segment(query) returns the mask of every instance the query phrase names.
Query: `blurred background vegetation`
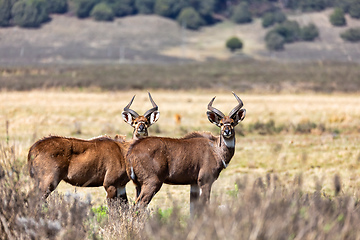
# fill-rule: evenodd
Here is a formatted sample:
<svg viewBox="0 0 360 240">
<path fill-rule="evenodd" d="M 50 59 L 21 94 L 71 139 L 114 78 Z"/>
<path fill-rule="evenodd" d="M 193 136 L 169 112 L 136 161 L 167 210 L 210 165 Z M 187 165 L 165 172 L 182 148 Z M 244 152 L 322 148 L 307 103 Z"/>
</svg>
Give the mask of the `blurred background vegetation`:
<svg viewBox="0 0 360 240">
<path fill-rule="evenodd" d="M 322 11 L 328 8 L 335 8 L 329 20 L 335 26 L 342 26 L 346 25 L 345 13 L 355 19 L 360 19 L 360 0 L 287 0 L 173 0 L 0 0 L 0 27 L 6 27 L 17 26 L 25 28 L 39 28 L 45 23 L 51 21 L 51 14 L 65 14 L 77 17 L 81 19 L 92 18 L 97 21 L 112 21 L 116 18 L 141 14 L 147 15 L 152 14 L 171 19 L 178 22 L 180 26 L 193 30 L 197 30 L 204 26 L 209 26 L 227 19 L 237 24 L 244 24 L 252 22 L 256 18 L 261 18 L 263 27 L 270 29 L 265 38 L 267 48 L 272 51 L 284 50 L 284 44 L 299 41 L 312 41 L 319 36 L 319 30 L 315 23 L 311 23 L 307 26 L 300 27 L 297 21 L 287 19 L 287 14 L 299 12 L 313 12 Z M 352 42 L 359 41 L 359 29 L 351 29 L 341 34 L 343 40 Z"/>
<path fill-rule="evenodd" d="M 359 237 L 360 155 L 359 146 L 360 38 L 360 0 L 0 0 L 0 170 L 0 239 L 235 239 L 240 237 L 247 239 L 355 239 Z M 107 211 L 104 189 L 73 188 L 64 182 L 45 202 L 41 201 L 28 172 L 26 158 L 29 147 L 38 139 L 49 134 L 86 138 L 104 134 L 111 136 L 121 133 L 131 137 L 131 130 L 121 118 L 121 110 L 136 93 L 135 108 L 144 111 L 149 103 L 146 90 L 150 90 L 162 110 L 161 123 L 151 128 L 150 134 L 174 137 L 179 137 L 191 131 L 206 130 L 217 133 L 218 129 L 209 123 L 204 114 L 209 100 L 216 94 L 218 109 L 229 109 L 233 96 L 229 93 L 234 90 L 243 98 L 248 114 L 244 122 L 236 128 L 238 145 L 232 162 L 215 183 L 211 203 L 202 215 L 192 219 L 188 213 L 188 186 L 164 186 L 147 210 L 121 206 L 114 212 Z M 131 191 L 135 191 L 131 183 L 127 185 Z M 135 192 L 128 192 L 132 201 Z"/>
</svg>

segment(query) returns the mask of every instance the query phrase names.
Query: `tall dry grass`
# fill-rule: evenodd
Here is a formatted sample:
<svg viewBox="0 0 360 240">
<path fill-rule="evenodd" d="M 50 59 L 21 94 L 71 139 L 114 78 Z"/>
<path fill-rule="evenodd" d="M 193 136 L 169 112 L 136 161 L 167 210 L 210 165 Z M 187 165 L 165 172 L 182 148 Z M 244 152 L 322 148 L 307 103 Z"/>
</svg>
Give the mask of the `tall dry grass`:
<svg viewBox="0 0 360 240">
<path fill-rule="evenodd" d="M 360 173 L 359 162 L 360 151 L 358 147 L 359 138 L 360 100 L 357 95 L 345 95 L 341 94 L 325 95 L 318 94 L 276 95 L 268 95 L 244 94 L 237 92 L 244 102 L 247 113 L 245 120 L 236 127 L 237 135 L 237 142 L 235 155 L 227 169 L 223 171 L 213 188 L 213 196 L 224 194 L 232 190 L 236 179 L 244 174 L 259 177 L 269 173 L 292 177 L 302 172 L 304 177 L 304 188 L 310 191 L 315 189 L 314 178 L 322 181 L 324 190 L 331 194 L 332 176 L 338 173 L 343 180 L 344 188 L 350 191 L 358 192 L 360 182 L 357 177 Z M 138 113 L 143 113 L 152 106 L 145 91 L 104 92 L 100 91 L 54 91 L 0 92 L 0 139 L 14 144 L 24 165 L 29 147 L 38 139 L 50 135 L 72 136 L 86 139 L 105 134 L 112 136 L 116 134 L 123 134 L 131 138 L 132 128 L 121 119 L 122 108 L 129 102 L 133 95 L 137 95 L 132 106 Z M 218 128 L 208 122 L 206 115 L 206 106 L 213 96 L 217 96 L 213 105 L 227 114 L 237 102 L 230 92 L 221 91 L 217 92 L 199 91 L 181 92 L 152 90 L 151 93 L 161 112 L 159 121 L 149 128 L 149 135 L 179 137 L 193 130 L 210 131 L 214 134 L 218 134 Z M 172 204 L 167 195 L 176 196 L 185 212 L 188 210 L 189 186 L 164 186 L 154 200 L 152 207 L 160 206 L 165 207 Z M 83 195 L 92 194 L 95 204 L 104 204 L 105 194 L 103 188 L 77 188 L 61 183 L 57 190 L 61 193 L 72 191 Z M 126 188 L 132 201 L 135 195 L 133 186 L 130 182 Z M 176 114 L 181 114 L 181 125 L 173 119 Z"/>
<path fill-rule="evenodd" d="M 237 128 L 237 140 L 236 153 L 228 168 L 223 171 L 213 187 L 210 207 L 194 219 L 189 217 L 189 186 L 165 186 L 154 198 L 147 211 L 132 207 L 126 208 L 120 206 L 110 213 L 105 207 L 105 191 L 101 188 L 76 188 L 62 182 L 46 203 L 40 201 L 27 171 L 26 158 L 29 147 L 38 139 L 49 134 L 87 138 L 105 134 L 126 134 L 130 139 L 132 130 L 121 118 L 121 110 L 130 100 L 133 95 L 137 94 L 132 108 L 141 114 L 152 106 L 145 91 L 121 92 L 109 92 L 80 90 L 64 91 L 47 91 L 15 92 L 4 91 L 0 93 L 0 167 L 0 206 L 1 239 L 67 239 L 71 238 L 114 239 L 221 239 L 247 238 L 256 239 L 356 239 L 359 234 L 355 224 L 359 221 L 358 201 L 360 182 L 358 176 L 360 175 L 359 124 L 360 115 L 359 96 L 338 94 L 328 95 L 319 94 L 275 95 L 238 94 L 244 102 L 247 113 L 245 120 Z M 180 92 L 150 91 L 161 112 L 159 121 L 148 130 L 151 135 L 178 137 L 195 130 L 207 130 L 218 135 L 218 129 L 209 123 L 206 117 L 206 106 L 213 96 L 217 96 L 214 106 L 227 114 L 237 102 L 230 92 L 216 92 L 200 91 Z M 127 188 L 129 199 L 134 201 L 135 191 L 130 182 Z M 181 125 L 174 120 L 175 114 L 181 114 Z"/>
<path fill-rule="evenodd" d="M 237 179 L 235 188 L 229 196 L 218 196 L 213 199 L 212 203 L 194 217 L 182 213 L 175 197 L 172 206 L 165 211 L 161 209 L 140 209 L 135 206 L 127 206 L 116 204 L 109 211 L 103 207 L 99 208 L 92 205 L 90 199 L 81 199 L 75 194 L 69 194 L 63 195 L 53 194 L 44 202 L 36 191 L 32 191 L 33 184 L 28 178 L 26 170 L 18 161 L 14 146 L 1 142 L 0 149 L 0 154 L 2 161 L 0 175 L 0 239 L 201 239 L 332 239 L 358 239 L 360 232 L 358 225 L 360 218 L 360 211 L 357 197 L 351 193 L 343 191 L 340 176 L 332 176 L 335 195 L 329 195 L 322 192 L 321 181 L 316 182 L 316 190 L 310 193 L 303 188 L 304 179 L 301 174 L 291 179 L 291 184 L 283 185 L 277 174 L 270 174 L 254 179 L 245 176 Z"/>
</svg>

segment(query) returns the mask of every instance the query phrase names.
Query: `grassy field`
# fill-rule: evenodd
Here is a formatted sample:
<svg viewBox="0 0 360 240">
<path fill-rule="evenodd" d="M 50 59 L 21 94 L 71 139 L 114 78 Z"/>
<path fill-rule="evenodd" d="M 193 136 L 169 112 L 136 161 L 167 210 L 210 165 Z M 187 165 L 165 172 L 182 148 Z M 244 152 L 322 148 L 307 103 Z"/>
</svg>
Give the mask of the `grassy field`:
<svg viewBox="0 0 360 240">
<path fill-rule="evenodd" d="M 327 93 L 358 93 L 360 88 L 360 67 L 358 63 L 349 63 L 322 61 L 299 63 L 288 62 L 284 63 L 273 61 L 262 61 L 234 59 L 227 61 L 210 61 L 203 63 L 190 63 L 162 65 L 151 64 L 131 65 L 126 64 L 82 65 L 60 65 L 38 66 L 10 67 L 0 66 L 0 89 L 15 90 L 21 91 L 39 89 L 60 88 L 64 90 L 76 88 L 80 90 L 85 88 L 100 89 L 113 91 L 139 89 L 137 90 L 158 89 L 172 90 L 215 89 L 231 90 L 249 93 L 302 93 L 306 92 Z"/>
<path fill-rule="evenodd" d="M 46 208 L 37 204 L 36 191 L 31 191 L 33 185 L 26 168 L 26 158 L 29 147 L 38 139 L 50 135 L 72 136 L 86 139 L 105 134 L 111 136 L 122 133 L 130 140 L 132 129 L 121 118 L 122 109 L 136 93 L 132 108 L 141 114 L 151 107 L 146 91 L 105 91 L 85 89 L 60 90 L 55 89 L 45 91 L 37 90 L 20 92 L 4 91 L 0 92 L 0 145 L 1 149 L 0 190 L 3 196 L 2 200 L 12 204 L 8 210 L 0 211 L 1 227 L 8 226 L 1 236 L 16 236 L 20 239 L 28 239 L 32 228 L 40 236 L 51 236 L 55 234 L 60 239 L 79 237 L 110 239 L 120 235 L 124 239 L 150 239 L 155 236 L 160 239 L 219 239 L 223 237 L 231 239 L 241 233 L 250 238 L 260 235 L 278 239 L 306 236 L 309 240 L 319 236 L 335 236 L 341 239 L 345 236 L 356 236 L 356 226 L 360 215 L 357 204 L 360 194 L 359 168 L 360 156 L 359 142 L 360 96 L 353 94 L 262 94 L 237 92 L 243 101 L 248 114 L 245 119 L 236 129 L 237 135 L 236 152 L 228 168 L 223 170 L 218 180 L 214 183 L 211 196 L 212 208 L 196 220 L 189 219 L 189 186 L 174 186 L 164 185 L 150 204 L 149 212 L 142 213 L 132 208 L 114 215 L 107 215 L 101 207 L 105 205 L 105 191 L 101 188 L 78 188 L 62 182 L 49 198 Z M 210 131 L 217 135 L 219 130 L 206 119 L 206 105 L 216 94 L 215 107 L 227 113 L 237 104 L 230 91 L 209 91 L 201 90 L 185 91 L 151 90 L 152 95 L 161 112 L 159 121 L 148 130 L 150 135 L 178 137 L 192 131 Z M 134 186 L 130 182 L 127 186 L 128 196 L 132 202 L 135 196 Z M 181 123 L 177 124 L 174 118 L 175 114 L 181 114 Z M 91 215 L 87 215 L 88 208 L 92 208 Z M 28 208 L 37 209 L 29 212 Z"/>
<path fill-rule="evenodd" d="M 318 94 L 272 95 L 243 94 L 238 92 L 245 104 L 247 111 L 246 118 L 238 129 L 236 152 L 228 169 L 223 171 L 213 187 L 213 196 L 225 195 L 234 190 L 234 185 L 237 179 L 245 175 L 252 178 L 265 177 L 267 173 L 276 174 L 284 184 L 291 182 L 299 174 L 303 175 L 305 189 L 310 192 L 315 190 L 316 181 L 322 182 L 325 193 L 333 194 L 332 181 L 335 174 L 340 174 L 344 190 L 353 192 L 356 196 L 360 188 L 359 173 L 360 151 L 358 147 L 360 129 L 359 125 L 360 113 L 360 96 L 339 94 L 329 95 Z M 86 139 L 105 134 L 111 136 L 118 134 L 126 135 L 129 140 L 133 129 L 121 119 L 122 108 L 126 105 L 133 95 L 137 95 L 132 107 L 141 114 L 151 107 L 145 91 L 112 92 L 64 91 L 52 90 L 54 91 L 0 92 L 0 106 L 0 138 L 3 143 L 7 140 L 15 146 L 19 160 L 25 165 L 27 151 L 36 140 L 49 135 L 72 136 Z M 187 91 L 161 91 L 155 90 L 151 92 L 161 112 L 159 121 L 148 130 L 151 135 L 178 137 L 195 130 L 203 130 L 218 134 L 218 129 L 208 121 L 205 113 L 207 104 L 213 96 L 217 96 L 214 106 L 227 113 L 237 104 L 231 92 Z M 189 186 L 164 186 L 152 203 L 152 206 L 168 207 L 168 194 L 181 203 L 181 207 L 188 208 Z M 63 193 L 69 191 L 90 194 L 96 204 L 102 204 L 105 197 L 105 191 L 101 188 L 75 188 L 63 182 L 57 190 Z M 134 198 L 133 186 L 130 182 L 127 187 L 130 198 Z M 176 124 L 174 114 L 181 114 L 181 125 Z"/>
</svg>

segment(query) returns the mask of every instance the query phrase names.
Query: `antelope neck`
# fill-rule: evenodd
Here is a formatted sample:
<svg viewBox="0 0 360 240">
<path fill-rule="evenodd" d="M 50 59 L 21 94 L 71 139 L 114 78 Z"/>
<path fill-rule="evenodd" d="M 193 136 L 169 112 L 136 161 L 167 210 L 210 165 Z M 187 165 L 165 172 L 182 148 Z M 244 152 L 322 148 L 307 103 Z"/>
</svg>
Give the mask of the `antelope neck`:
<svg viewBox="0 0 360 240">
<path fill-rule="evenodd" d="M 220 135 L 219 147 L 222 149 L 223 153 L 221 159 L 223 167 L 226 168 L 234 154 L 235 150 L 235 136 L 230 139 L 227 139 Z"/>
<path fill-rule="evenodd" d="M 138 139 L 148 136 L 148 133 L 146 129 L 145 134 L 141 135 L 142 134 L 138 134 L 137 130 L 135 129 L 133 133 L 133 139 Z"/>
</svg>

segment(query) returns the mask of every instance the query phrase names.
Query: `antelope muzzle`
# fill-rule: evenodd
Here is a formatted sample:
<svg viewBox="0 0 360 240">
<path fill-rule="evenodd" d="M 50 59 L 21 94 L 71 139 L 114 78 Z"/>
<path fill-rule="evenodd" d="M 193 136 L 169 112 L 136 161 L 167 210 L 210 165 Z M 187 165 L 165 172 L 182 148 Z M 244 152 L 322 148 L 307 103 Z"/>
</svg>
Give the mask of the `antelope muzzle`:
<svg viewBox="0 0 360 240">
<path fill-rule="evenodd" d="M 223 125 L 222 128 L 222 133 L 223 137 L 228 138 L 230 138 L 234 136 L 234 130 L 233 126 L 229 123 L 227 123 Z"/>
<path fill-rule="evenodd" d="M 139 122 L 137 125 L 137 131 L 138 135 L 142 135 L 142 136 L 146 135 L 146 127 L 147 129 L 146 124 L 145 122 Z"/>
</svg>

